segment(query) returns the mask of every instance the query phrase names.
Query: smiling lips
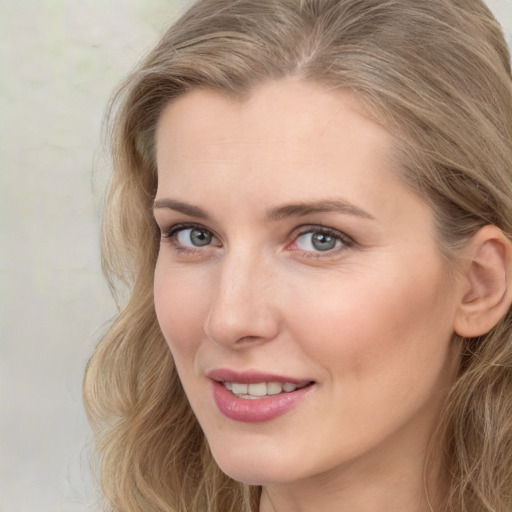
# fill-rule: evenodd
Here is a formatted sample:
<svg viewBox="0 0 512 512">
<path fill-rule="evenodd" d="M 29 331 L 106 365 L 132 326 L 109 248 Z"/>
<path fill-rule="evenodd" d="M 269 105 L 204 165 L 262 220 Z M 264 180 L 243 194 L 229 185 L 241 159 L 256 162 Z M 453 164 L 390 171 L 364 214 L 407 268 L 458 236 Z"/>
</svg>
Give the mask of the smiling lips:
<svg viewBox="0 0 512 512">
<path fill-rule="evenodd" d="M 212 382 L 214 400 L 221 413 L 232 420 L 253 423 L 258 422 L 269 421 L 280 416 L 288 411 L 304 398 L 310 391 L 314 383 L 308 380 L 291 382 L 292 379 L 257 373 L 239 373 L 228 370 L 214 370 L 208 374 Z"/>
</svg>

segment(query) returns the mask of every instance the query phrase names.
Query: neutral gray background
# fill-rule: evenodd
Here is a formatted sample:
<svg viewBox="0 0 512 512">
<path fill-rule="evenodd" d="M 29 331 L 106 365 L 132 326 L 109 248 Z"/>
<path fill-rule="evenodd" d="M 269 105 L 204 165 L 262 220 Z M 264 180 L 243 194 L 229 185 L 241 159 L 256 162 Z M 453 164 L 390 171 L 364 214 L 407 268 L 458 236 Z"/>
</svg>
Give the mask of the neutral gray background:
<svg viewBox="0 0 512 512">
<path fill-rule="evenodd" d="M 93 486 L 87 469 L 87 443 L 89 435 L 81 401 L 81 381 L 85 363 L 97 340 L 103 326 L 114 313 L 114 307 L 102 278 L 99 260 L 99 224 L 102 190 L 108 164 L 101 159 L 100 134 L 102 115 L 112 88 L 151 45 L 187 0 L 0 0 L 0 379 L 0 512 L 71 512 L 96 510 Z M 512 0 L 488 0 L 507 31 L 512 33 Z"/>
</svg>

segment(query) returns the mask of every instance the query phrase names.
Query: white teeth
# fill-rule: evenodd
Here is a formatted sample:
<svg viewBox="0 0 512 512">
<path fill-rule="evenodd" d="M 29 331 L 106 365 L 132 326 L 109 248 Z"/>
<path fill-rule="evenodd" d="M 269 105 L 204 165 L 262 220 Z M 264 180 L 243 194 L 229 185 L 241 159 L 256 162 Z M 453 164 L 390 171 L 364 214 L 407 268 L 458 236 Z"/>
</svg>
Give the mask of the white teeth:
<svg viewBox="0 0 512 512">
<path fill-rule="evenodd" d="M 237 395 L 248 394 L 248 384 L 234 383 L 233 381 L 232 386 L 232 392 Z"/>
<path fill-rule="evenodd" d="M 234 394 L 243 398 L 258 398 L 270 395 L 276 395 L 284 392 L 289 393 L 306 386 L 308 384 L 298 385 L 292 383 L 266 382 L 246 384 L 233 382 L 223 382 L 223 385 Z"/>
<path fill-rule="evenodd" d="M 282 384 L 277 382 L 271 382 L 267 383 L 267 394 L 270 395 L 274 395 L 278 394 L 282 392 L 283 388 Z"/>
<path fill-rule="evenodd" d="M 249 395 L 259 397 L 268 395 L 267 394 L 267 384 L 263 382 L 264 383 L 253 383 L 249 384 L 248 389 L 248 393 Z"/>
</svg>

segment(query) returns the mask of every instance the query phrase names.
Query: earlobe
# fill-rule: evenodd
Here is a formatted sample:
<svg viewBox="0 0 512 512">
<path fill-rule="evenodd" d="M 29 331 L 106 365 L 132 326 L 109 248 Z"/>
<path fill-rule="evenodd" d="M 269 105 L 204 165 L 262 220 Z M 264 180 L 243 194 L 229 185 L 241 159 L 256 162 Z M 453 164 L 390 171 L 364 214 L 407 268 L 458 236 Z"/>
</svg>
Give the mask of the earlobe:
<svg viewBox="0 0 512 512">
<path fill-rule="evenodd" d="M 490 331 L 509 310 L 512 300 L 512 243 L 496 226 L 488 225 L 479 230 L 470 243 L 467 262 L 465 266 L 463 279 L 465 286 L 457 312 L 455 320 L 455 332 L 460 336 L 467 338 L 480 336 Z"/>
</svg>

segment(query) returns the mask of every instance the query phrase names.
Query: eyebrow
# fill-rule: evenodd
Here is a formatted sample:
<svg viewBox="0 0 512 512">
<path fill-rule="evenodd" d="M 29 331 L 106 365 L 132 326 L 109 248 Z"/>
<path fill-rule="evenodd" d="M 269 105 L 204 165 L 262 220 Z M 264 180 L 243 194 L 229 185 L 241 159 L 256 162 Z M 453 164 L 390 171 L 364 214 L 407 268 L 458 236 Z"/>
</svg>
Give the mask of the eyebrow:
<svg viewBox="0 0 512 512">
<path fill-rule="evenodd" d="M 265 220 L 276 221 L 291 217 L 299 217 L 317 213 L 340 213 L 374 220 L 373 216 L 364 210 L 343 199 L 327 200 L 308 202 L 304 202 L 276 207 L 268 210 L 265 216 Z"/>
<path fill-rule="evenodd" d="M 275 207 L 268 210 L 263 218 L 268 221 L 278 221 L 286 218 L 295 217 L 300 217 L 316 213 L 338 213 L 355 216 L 366 219 L 375 220 L 374 216 L 362 209 L 343 199 L 338 199 L 334 200 L 326 200 L 307 202 L 303 202 Z M 154 200 L 153 209 L 170 209 L 184 214 L 190 216 L 206 220 L 210 218 L 207 212 L 201 208 L 175 199 L 165 198 L 165 199 Z"/>
<path fill-rule="evenodd" d="M 201 219 L 208 220 L 210 216 L 202 209 L 184 202 L 172 199 L 167 198 L 165 199 L 155 200 L 153 204 L 153 210 L 158 209 L 170 209 L 184 214 L 189 216 L 196 217 Z"/>
</svg>

